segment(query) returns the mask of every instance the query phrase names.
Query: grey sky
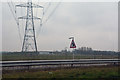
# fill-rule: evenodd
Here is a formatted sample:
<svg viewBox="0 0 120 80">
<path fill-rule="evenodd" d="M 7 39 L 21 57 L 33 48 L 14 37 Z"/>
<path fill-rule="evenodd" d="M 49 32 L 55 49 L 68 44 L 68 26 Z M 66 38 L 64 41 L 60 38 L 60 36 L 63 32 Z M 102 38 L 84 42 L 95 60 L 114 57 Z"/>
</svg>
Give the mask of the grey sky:
<svg viewBox="0 0 120 80">
<path fill-rule="evenodd" d="M 68 2 L 64 3 L 61 3 L 60 5 L 45 25 L 44 23 L 39 36 L 37 39 L 38 50 L 61 50 L 65 48 L 66 47 L 68 47 L 69 50 L 70 40 L 68 39 L 70 36 L 74 36 L 77 47 L 78 48 L 84 46 L 92 47 L 93 49 L 102 50 L 108 50 L 112 51 L 113 50 L 117 51 L 118 47 L 118 23 L 118 10 L 117 3 L 113 2 L 85 2 L 73 2 L 69 3 Z M 11 13 L 9 8 L 7 4 L 4 4 L 2 8 L 2 40 L 3 46 L 2 44 L 3 50 L 4 51 L 21 51 L 21 46 L 18 34 L 18 29 Z"/>
</svg>

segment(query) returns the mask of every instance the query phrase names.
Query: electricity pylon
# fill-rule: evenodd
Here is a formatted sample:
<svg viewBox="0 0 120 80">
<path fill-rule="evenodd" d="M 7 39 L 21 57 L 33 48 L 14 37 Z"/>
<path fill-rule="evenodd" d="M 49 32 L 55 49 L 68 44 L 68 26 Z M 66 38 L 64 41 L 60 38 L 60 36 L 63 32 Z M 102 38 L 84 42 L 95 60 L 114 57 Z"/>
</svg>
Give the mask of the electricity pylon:
<svg viewBox="0 0 120 80">
<path fill-rule="evenodd" d="M 18 17 L 18 19 L 25 19 L 26 20 L 26 24 L 25 29 L 24 38 L 22 48 L 22 52 L 31 52 L 29 51 L 37 52 L 37 47 L 36 38 L 34 24 L 34 19 L 42 20 L 40 19 L 42 18 L 35 17 L 33 14 L 33 8 L 42 8 L 43 10 L 43 7 L 39 5 L 33 4 L 31 0 L 28 0 L 28 2 L 24 4 L 20 4 L 15 6 L 18 7 L 26 7 L 27 9 L 27 15 L 26 16 Z"/>
</svg>

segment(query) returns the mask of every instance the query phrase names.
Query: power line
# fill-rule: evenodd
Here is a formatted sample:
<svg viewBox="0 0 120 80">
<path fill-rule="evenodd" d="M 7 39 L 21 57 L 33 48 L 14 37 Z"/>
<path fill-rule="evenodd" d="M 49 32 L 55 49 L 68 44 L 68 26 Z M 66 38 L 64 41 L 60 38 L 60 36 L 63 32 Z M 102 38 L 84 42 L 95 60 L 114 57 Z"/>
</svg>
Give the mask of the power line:
<svg viewBox="0 0 120 80">
<path fill-rule="evenodd" d="M 14 13 L 11 7 L 9 1 L 8 3 L 9 7 L 15 20 L 17 24 L 18 25 L 19 25 L 18 21 L 15 15 L 14 14 Z"/>
<path fill-rule="evenodd" d="M 55 7 L 46 20 L 40 24 L 40 28 L 38 30 L 36 38 L 38 38 L 39 35 L 41 31 L 41 29 L 44 23 L 45 24 L 47 22 L 56 10 L 60 4 L 60 1 Z M 51 3 L 50 1 L 48 5 L 45 10 L 44 12 L 43 10 L 43 15 L 41 20 L 43 20 L 43 19 L 45 15 L 49 9 L 50 5 L 51 7 Z"/>
<path fill-rule="evenodd" d="M 40 34 L 42 26 L 42 19 L 40 22 L 40 28 L 39 26 L 38 31 L 36 37 L 37 39 L 39 35 Z"/>
<path fill-rule="evenodd" d="M 60 2 L 59 2 L 50 14 L 47 18 L 43 23 L 44 24 L 48 21 L 53 14 L 59 6 L 60 4 Z"/>
<path fill-rule="evenodd" d="M 21 34 L 20 33 L 19 22 L 16 17 L 13 10 L 12 9 L 12 8 L 9 2 L 8 1 L 8 5 L 10 9 L 15 20 L 17 24 L 18 28 L 18 32 L 20 40 L 21 45 L 22 43 Z"/>
<path fill-rule="evenodd" d="M 51 2 L 49 2 L 47 7 L 46 8 L 45 12 L 44 10 L 44 16 L 46 12 L 47 12 L 51 5 Z"/>
</svg>

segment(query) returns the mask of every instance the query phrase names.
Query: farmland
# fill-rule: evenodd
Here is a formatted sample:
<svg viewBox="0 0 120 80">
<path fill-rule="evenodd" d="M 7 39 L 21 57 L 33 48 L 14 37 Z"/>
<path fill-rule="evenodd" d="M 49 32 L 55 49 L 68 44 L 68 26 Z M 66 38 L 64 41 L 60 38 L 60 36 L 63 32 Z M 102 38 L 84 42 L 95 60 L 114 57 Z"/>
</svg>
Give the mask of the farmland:
<svg viewBox="0 0 120 80">
<path fill-rule="evenodd" d="M 43 54 L 29 53 L 17 53 L 13 52 L 15 53 L 3 53 L 2 55 L 2 59 L 3 61 L 16 60 L 51 60 L 66 59 L 72 59 L 73 58 L 73 54 L 71 53 L 64 54 L 60 53 L 52 54 Z M 108 53 L 108 55 L 104 54 L 105 55 L 97 54 L 74 54 L 74 58 L 77 59 L 113 59 L 118 58 L 118 55 L 117 54 L 113 55 L 109 55 Z"/>
</svg>

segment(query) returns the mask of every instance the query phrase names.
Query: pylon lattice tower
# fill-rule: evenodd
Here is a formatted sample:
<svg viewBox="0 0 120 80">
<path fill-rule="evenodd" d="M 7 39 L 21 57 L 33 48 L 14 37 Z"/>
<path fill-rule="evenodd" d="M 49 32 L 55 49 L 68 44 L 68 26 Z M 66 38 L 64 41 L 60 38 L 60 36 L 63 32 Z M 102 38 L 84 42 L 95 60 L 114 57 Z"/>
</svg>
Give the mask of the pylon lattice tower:
<svg viewBox="0 0 120 80">
<path fill-rule="evenodd" d="M 22 48 L 22 52 L 29 52 L 34 51 L 32 52 L 37 52 L 37 46 L 35 34 L 34 22 L 34 18 L 35 19 L 41 20 L 41 18 L 35 17 L 33 14 L 33 8 L 44 8 L 42 6 L 31 3 L 33 2 L 31 1 L 26 2 L 28 3 L 16 5 L 16 7 L 27 7 L 27 15 L 26 16 L 18 17 L 18 19 L 26 19 L 26 23 L 25 28 L 24 38 Z"/>
</svg>

